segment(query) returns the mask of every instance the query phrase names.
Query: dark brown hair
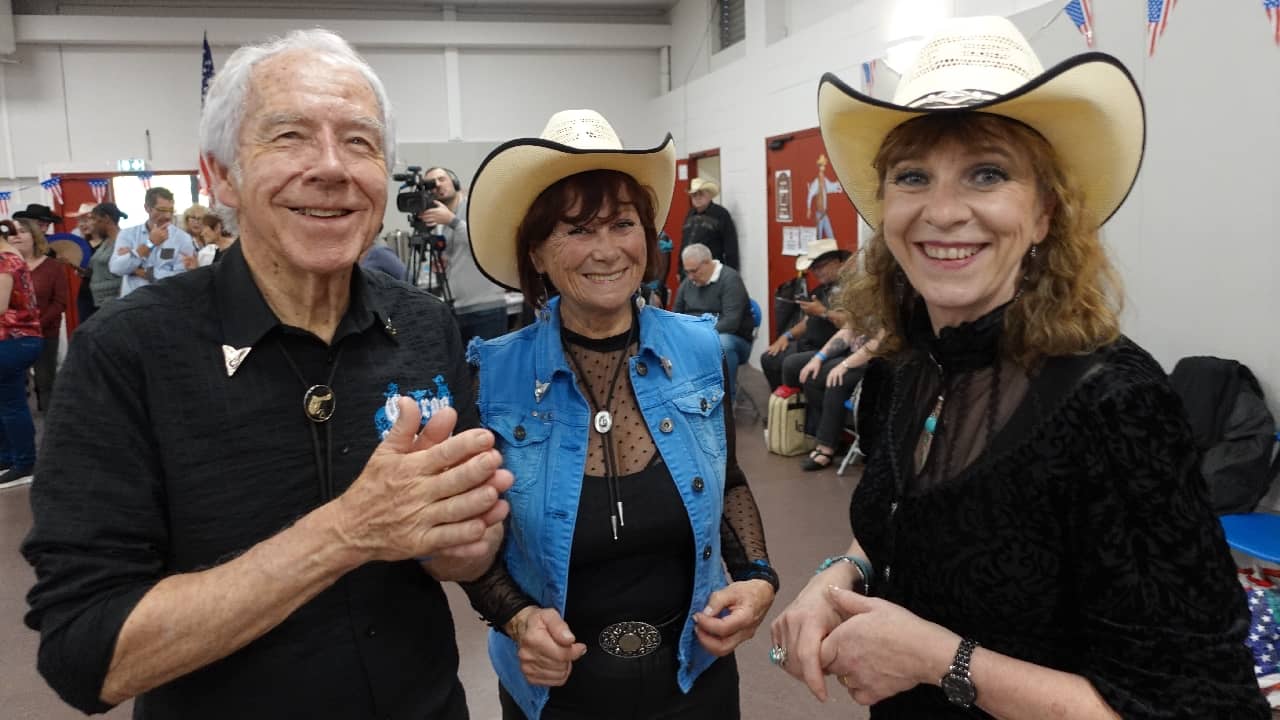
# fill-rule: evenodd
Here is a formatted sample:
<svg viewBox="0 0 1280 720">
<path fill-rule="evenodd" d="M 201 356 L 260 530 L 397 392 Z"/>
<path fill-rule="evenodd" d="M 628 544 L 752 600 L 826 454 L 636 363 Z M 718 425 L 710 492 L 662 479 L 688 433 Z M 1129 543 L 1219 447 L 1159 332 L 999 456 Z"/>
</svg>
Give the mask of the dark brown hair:
<svg viewBox="0 0 1280 720">
<path fill-rule="evenodd" d="M 531 256 L 549 237 L 558 222 L 564 222 L 576 225 L 591 223 L 605 213 L 604 222 L 612 221 L 620 212 L 622 206 L 629 205 L 636 210 L 645 233 L 646 263 L 643 279 L 649 281 L 655 278 L 660 263 L 655 222 L 657 199 L 653 189 L 642 185 L 629 174 L 611 170 L 592 170 L 569 176 L 544 189 L 535 200 L 517 230 L 516 243 L 517 264 L 520 287 L 526 301 L 535 309 L 558 292 L 547 278 L 535 269 Z M 578 206 L 576 214 L 568 214 L 576 202 Z"/>
<path fill-rule="evenodd" d="M 213 212 L 209 212 L 201 217 L 202 224 L 210 229 L 218 230 L 220 233 L 223 228 L 223 222 L 220 216 Z"/>
</svg>

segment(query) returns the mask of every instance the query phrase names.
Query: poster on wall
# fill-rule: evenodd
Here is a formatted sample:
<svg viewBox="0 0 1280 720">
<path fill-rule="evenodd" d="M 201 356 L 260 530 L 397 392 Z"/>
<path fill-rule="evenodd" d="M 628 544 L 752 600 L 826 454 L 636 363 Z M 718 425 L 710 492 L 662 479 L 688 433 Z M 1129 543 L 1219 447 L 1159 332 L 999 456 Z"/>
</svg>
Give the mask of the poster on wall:
<svg viewBox="0 0 1280 720">
<path fill-rule="evenodd" d="M 792 221 L 791 170 L 776 170 L 774 179 L 775 185 L 774 189 L 775 203 L 775 222 L 783 223 Z"/>
<path fill-rule="evenodd" d="M 810 226 L 787 226 L 782 228 L 782 236 L 783 240 L 782 255 L 793 256 L 803 255 L 807 250 L 809 244 L 817 240 L 817 228 Z"/>
<path fill-rule="evenodd" d="M 816 219 L 817 237 L 835 239 L 834 229 L 830 220 L 828 212 L 828 194 L 843 194 L 843 189 L 839 182 L 827 176 L 828 161 L 823 153 L 817 159 L 816 177 L 807 185 L 806 213 L 808 219 Z"/>
</svg>

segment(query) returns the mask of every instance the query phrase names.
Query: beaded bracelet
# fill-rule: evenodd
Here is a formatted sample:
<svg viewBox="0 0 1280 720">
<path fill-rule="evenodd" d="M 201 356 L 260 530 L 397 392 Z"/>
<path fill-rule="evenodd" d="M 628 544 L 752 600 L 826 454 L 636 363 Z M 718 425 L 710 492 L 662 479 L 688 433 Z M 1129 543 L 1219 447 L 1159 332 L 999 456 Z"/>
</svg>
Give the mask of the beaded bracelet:
<svg viewBox="0 0 1280 720">
<path fill-rule="evenodd" d="M 790 341 L 794 341 L 795 339 L 794 335 L 793 334 L 790 330 L 788 330 L 784 332 L 784 337 L 785 337 Z"/>
<path fill-rule="evenodd" d="M 824 571 L 833 565 L 839 562 L 846 562 L 854 565 L 861 577 L 863 585 L 863 590 L 864 594 L 868 594 L 870 590 L 870 583 L 872 575 L 872 570 L 870 562 L 860 557 L 845 555 L 839 555 L 826 558 L 820 564 L 815 572 L 815 575 Z"/>
<path fill-rule="evenodd" d="M 824 362 L 829 358 L 823 351 L 818 351 L 813 355 L 822 362 Z"/>
</svg>

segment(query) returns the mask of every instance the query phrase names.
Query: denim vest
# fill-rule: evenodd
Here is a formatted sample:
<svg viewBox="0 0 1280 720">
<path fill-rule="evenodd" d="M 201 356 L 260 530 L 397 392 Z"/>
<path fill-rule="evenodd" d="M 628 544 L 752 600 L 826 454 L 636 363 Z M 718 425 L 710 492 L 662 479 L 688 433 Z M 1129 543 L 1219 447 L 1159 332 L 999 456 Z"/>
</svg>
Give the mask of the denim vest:
<svg viewBox="0 0 1280 720">
<path fill-rule="evenodd" d="M 468 361 L 478 368 L 478 405 L 483 425 L 493 431 L 506 466 L 516 477 L 506 496 L 511 506 L 502 553 L 508 570 L 518 585 L 542 607 L 554 608 L 564 617 L 570 555 L 590 434 L 590 409 L 575 379 L 562 345 L 558 297 L 532 326 L 490 341 L 473 340 L 468 349 Z M 693 530 L 695 561 L 694 587 L 678 648 L 678 685 L 687 693 L 698 676 L 716 659 L 695 640 L 692 618 L 727 581 L 720 551 L 720 526 L 723 506 L 726 442 L 722 403 L 725 396 L 721 349 L 713 320 L 644 307 L 639 314 L 639 354 L 629 359 L 629 377 L 640 411 L 680 493 Z M 550 689 L 530 685 L 521 672 L 516 645 L 507 635 L 491 630 L 488 651 L 499 679 L 531 720 L 539 718 Z M 578 642 L 594 643 L 594 638 L 578 638 Z"/>
</svg>

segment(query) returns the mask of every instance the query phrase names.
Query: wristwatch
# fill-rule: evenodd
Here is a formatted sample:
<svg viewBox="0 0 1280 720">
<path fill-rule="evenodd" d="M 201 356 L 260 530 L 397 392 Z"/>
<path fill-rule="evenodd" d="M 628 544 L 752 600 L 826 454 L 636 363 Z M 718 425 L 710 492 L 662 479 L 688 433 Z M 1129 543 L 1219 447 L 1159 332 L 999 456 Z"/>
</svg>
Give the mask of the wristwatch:
<svg viewBox="0 0 1280 720">
<path fill-rule="evenodd" d="M 969 664 L 973 651 L 980 644 L 976 641 L 971 639 L 962 639 L 948 672 L 941 678 L 940 685 L 950 703 L 967 709 L 972 706 L 976 698 L 976 689 L 971 679 Z"/>
</svg>

